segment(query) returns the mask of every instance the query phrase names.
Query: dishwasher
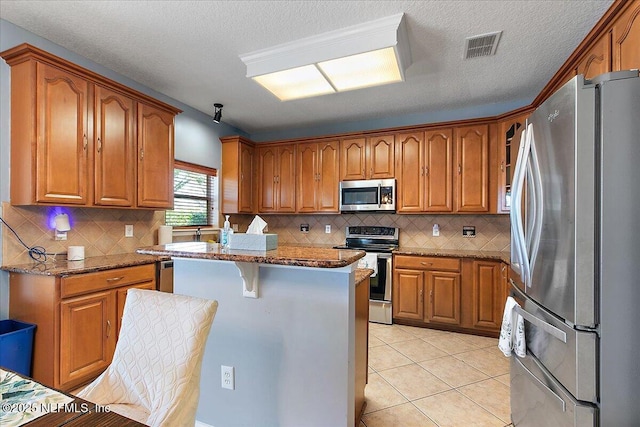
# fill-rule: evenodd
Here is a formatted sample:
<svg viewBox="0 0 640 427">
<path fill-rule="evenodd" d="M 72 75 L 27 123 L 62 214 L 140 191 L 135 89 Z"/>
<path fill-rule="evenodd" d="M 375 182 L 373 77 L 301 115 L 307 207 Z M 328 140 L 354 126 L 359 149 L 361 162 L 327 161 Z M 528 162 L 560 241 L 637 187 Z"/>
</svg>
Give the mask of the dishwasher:
<svg viewBox="0 0 640 427">
<path fill-rule="evenodd" d="M 173 260 L 166 260 L 157 262 L 157 275 L 156 279 L 157 283 L 157 288 L 159 291 L 173 293 Z"/>
</svg>

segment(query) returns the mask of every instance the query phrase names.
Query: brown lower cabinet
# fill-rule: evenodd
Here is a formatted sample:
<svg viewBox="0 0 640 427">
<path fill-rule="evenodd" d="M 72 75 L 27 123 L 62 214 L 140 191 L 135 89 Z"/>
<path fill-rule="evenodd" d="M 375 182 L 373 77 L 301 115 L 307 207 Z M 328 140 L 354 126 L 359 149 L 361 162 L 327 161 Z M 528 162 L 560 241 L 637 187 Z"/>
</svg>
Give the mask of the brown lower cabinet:
<svg viewBox="0 0 640 427">
<path fill-rule="evenodd" d="M 369 303 L 370 279 L 368 277 L 356 284 L 355 297 L 355 399 L 355 425 L 358 425 L 365 408 L 365 387 L 368 382 L 368 357 Z"/>
<path fill-rule="evenodd" d="M 37 324 L 34 343 L 32 377 L 43 384 L 67 391 L 88 382 L 97 376 L 110 364 L 115 348 L 127 292 L 130 288 L 155 289 L 155 264 L 143 265 L 61 277 L 29 274 L 10 273 L 10 286 L 9 314 L 12 319 Z"/>
<path fill-rule="evenodd" d="M 416 255 L 394 255 L 393 292 L 393 320 L 397 323 L 474 333 L 482 335 L 495 336 L 499 333 L 506 294 L 506 264 L 500 261 L 465 258 L 422 256 Z"/>
</svg>

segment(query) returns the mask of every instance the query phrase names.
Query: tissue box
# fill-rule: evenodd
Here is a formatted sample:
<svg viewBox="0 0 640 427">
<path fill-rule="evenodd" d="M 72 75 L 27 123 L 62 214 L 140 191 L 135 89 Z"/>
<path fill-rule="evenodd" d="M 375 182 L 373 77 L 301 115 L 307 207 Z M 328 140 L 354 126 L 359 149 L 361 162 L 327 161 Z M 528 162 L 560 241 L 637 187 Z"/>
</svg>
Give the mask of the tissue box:
<svg viewBox="0 0 640 427">
<path fill-rule="evenodd" d="M 278 244 L 277 234 L 256 234 L 234 233 L 229 235 L 229 245 L 230 249 L 254 250 L 261 251 L 276 249 Z"/>
</svg>

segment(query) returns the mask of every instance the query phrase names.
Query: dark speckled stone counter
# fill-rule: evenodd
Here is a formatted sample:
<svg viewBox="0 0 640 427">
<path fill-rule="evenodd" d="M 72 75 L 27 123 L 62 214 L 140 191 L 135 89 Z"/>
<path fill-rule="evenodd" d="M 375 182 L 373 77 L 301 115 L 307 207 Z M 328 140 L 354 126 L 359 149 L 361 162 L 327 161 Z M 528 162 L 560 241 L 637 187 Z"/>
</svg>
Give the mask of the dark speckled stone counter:
<svg viewBox="0 0 640 427">
<path fill-rule="evenodd" d="M 374 271 L 372 269 L 362 268 L 358 268 L 355 272 L 355 282 L 356 286 L 358 285 L 363 281 L 368 278 L 372 275 Z"/>
<path fill-rule="evenodd" d="M 191 242 L 183 242 L 147 247 L 138 249 L 137 253 L 159 256 L 168 256 L 172 257 L 231 261 L 242 262 L 323 268 L 338 268 L 348 266 L 366 255 L 364 251 L 342 250 L 314 247 L 281 246 L 273 250 L 265 251 L 231 250 L 223 250 L 218 243 Z"/>
<path fill-rule="evenodd" d="M 32 274 L 54 276 L 63 276 L 75 274 L 89 273 L 99 271 L 154 263 L 168 257 L 162 257 L 146 255 L 142 255 L 137 253 L 127 253 L 114 255 L 89 257 L 82 261 L 53 260 L 45 263 L 36 263 L 9 265 L 0 267 L 1 270 L 17 273 L 26 274 Z"/>
<path fill-rule="evenodd" d="M 420 248 L 400 247 L 399 249 L 392 252 L 397 255 L 410 255 L 433 256 L 469 258 L 486 259 L 490 259 L 502 261 L 508 264 L 510 263 L 510 252 L 494 251 L 470 250 L 435 249 L 433 248 Z"/>
</svg>

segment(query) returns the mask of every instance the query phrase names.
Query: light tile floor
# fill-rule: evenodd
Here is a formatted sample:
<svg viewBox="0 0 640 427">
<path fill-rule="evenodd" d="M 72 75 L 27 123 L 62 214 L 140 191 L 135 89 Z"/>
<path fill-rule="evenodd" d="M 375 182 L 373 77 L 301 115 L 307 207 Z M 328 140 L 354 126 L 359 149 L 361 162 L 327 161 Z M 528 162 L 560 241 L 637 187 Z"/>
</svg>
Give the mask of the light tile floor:
<svg viewBox="0 0 640 427">
<path fill-rule="evenodd" d="M 370 323 L 369 348 L 369 381 L 365 391 L 367 406 L 359 427 L 482 427 L 502 427 L 510 424 L 509 381 L 509 360 L 497 349 L 497 339 L 400 325 L 385 325 Z"/>
</svg>

